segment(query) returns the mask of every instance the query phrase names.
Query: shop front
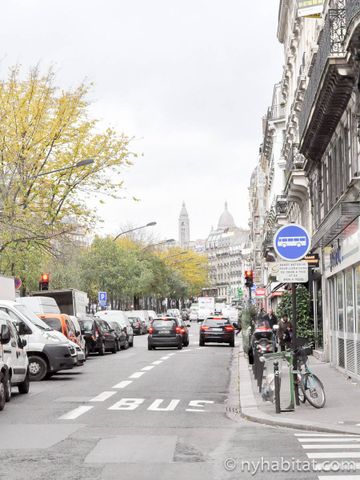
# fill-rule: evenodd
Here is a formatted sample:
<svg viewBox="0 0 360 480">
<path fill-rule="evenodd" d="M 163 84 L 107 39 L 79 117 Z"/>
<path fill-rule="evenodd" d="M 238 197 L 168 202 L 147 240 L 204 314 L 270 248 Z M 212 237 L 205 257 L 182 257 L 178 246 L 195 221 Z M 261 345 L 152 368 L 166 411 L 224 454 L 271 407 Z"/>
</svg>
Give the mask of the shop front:
<svg viewBox="0 0 360 480">
<path fill-rule="evenodd" d="M 327 310 L 329 314 L 327 326 L 331 364 L 352 377 L 360 379 L 360 222 L 359 217 L 349 225 L 328 245 L 323 249 L 324 269 L 326 285 Z"/>
</svg>

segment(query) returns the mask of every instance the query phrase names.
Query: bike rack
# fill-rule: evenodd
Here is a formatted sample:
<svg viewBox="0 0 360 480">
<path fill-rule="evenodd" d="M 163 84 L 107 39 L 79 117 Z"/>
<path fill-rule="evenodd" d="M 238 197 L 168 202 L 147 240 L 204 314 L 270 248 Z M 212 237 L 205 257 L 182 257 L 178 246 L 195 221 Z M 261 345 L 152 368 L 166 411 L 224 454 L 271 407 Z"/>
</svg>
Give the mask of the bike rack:
<svg viewBox="0 0 360 480">
<path fill-rule="evenodd" d="M 294 381 L 293 358 L 293 352 L 289 351 L 282 352 L 262 354 L 263 359 L 262 362 L 264 364 L 265 361 L 273 361 L 274 372 L 275 398 L 275 410 L 277 414 L 285 412 L 291 412 L 295 410 L 295 388 Z M 279 360 L 284 360 L 288 363 L 289 371 L 290 405 L 286 408 L 281 410 L 280 397 L 280 381 Z"/>
</svg>

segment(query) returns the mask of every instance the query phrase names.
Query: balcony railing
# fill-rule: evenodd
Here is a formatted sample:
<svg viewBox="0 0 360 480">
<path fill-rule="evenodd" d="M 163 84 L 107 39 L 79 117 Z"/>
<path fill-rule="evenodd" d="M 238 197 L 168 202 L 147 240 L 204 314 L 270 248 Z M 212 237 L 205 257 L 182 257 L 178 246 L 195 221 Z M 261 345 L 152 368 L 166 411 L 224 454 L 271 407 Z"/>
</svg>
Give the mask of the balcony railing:
<svg viewBox="0 0 360 480">
<path fill-rule="evenodd" d="M 269 113 L 269 118 L 274 121 L 282 119 L 285 117 L 285 106 L 281 104 L 277 104 L 279 105 L 274 105 L 270 108 Z"/>
<path fill-rule="evenodd" d="M 299 130 L 300 138 L 303 137 L 312 109 L 315 98 L 324 72 L 329 59 L 342 57 L 345 55 L 344 42 L 346 31 L 346 11 L 343 7 L 338 9 L 330 9 L 326 17 L 325 22 L 318 45 L 318 49 L 307 88 L 304 97 L 302 108 L 299 117 Z M 355 1 L 347 0 L 351 3 L 359 3 L 359 1 Z"/>
</svg>

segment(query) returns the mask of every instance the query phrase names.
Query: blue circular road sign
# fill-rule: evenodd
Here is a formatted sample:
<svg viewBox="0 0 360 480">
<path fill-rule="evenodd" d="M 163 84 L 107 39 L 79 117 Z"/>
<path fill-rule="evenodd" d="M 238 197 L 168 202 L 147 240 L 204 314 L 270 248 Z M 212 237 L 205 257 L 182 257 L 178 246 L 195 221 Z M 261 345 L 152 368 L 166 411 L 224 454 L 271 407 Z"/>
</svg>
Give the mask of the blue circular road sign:
<svg viewBox="0 0 360 480">
<path fill-rule="evenodd" d="M 310 249 L 310 235 L 304 227 L 296 224 L 290 224 L 279 228 L 274 237 L 274 247 L 277 254 L 283 259 L 289 261 L 297 261 L 303 258 L 307 254 Z"/>
</svg>

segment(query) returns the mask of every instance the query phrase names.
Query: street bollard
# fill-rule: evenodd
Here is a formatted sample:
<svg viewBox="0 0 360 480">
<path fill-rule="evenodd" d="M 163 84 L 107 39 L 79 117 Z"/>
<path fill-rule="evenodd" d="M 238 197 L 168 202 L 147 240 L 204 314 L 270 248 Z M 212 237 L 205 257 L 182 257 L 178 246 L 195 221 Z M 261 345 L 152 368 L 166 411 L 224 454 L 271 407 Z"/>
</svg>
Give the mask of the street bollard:
<svg viewBox="0 0 360 480">
<path fill-rule="evenodd" d="M 280 395 L 280 381 L 279 362 L 275 360 L 273 364 L 274 368 L 274 378 L 275 398 L 275 409 L 277 414 L 281 414 Z"/>
</svg>

